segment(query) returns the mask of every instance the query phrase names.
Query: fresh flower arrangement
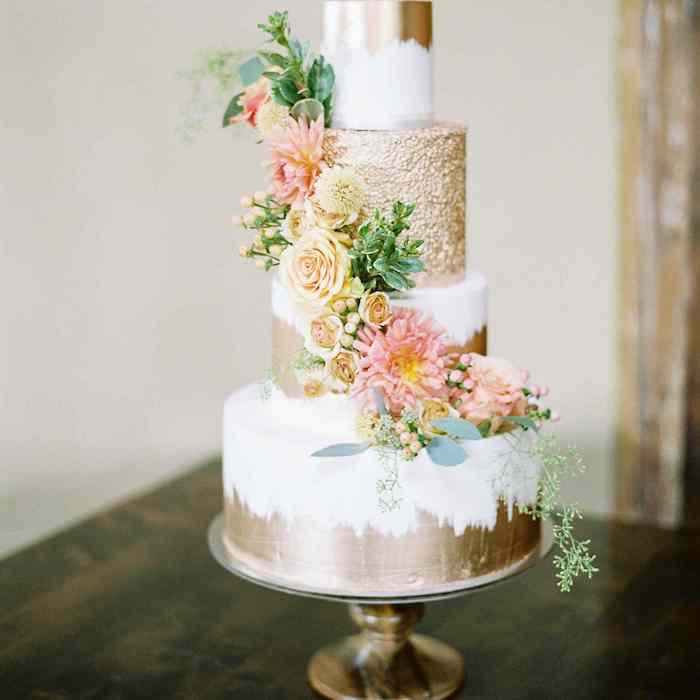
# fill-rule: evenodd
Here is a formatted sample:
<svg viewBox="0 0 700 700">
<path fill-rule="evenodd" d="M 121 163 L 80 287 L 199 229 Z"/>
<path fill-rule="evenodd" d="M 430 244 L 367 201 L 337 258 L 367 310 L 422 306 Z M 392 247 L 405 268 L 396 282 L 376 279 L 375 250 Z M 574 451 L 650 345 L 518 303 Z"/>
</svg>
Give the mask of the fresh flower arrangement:
<svg viewBox="0 0 700 700">
<path fill-rule="evenodd" d="M 389 212 L 366 212 L 366 185 L 356 172 L 324 161 L 324 131 L 331 121 L 334 75 L 331 65 L 290 34 L 287 13 L 274 13 L 260 28 L 282 49 L 281 53 L 262 51 L 239 68 L 244 89 L 231 100 L 224 117 L 224 125 L 247 124 L 257 130 L 268 151 L 269 189 L 241 198 L 243 213 L 234 217 L 234 224 L 254 233 L 252 243 L 240 247 L 240 254 L 265 270 L 277 269 L 279 282 L 285 287 L 304 333 L 303 348 L 293 363 L 304 397 L 312 400 L 330 393 L 345 395 L 359 403 L 357 431 L 361 441 L 328 446 L 314 453 L 313 457 L 348 457 L 374 448 L 385 459 L 412 461 L 425 452 L 435 465 L 448 468 L 468 463 L 468 443 L 523 431 L 538 434 L 545 423 L 559 421 L 559 416 L 544 404 L 550 389 L 529 383 L 529 374 L 503 359 L 456 351 L 445 330 L 429 315 L 401 305 L 401 294 L 415 286 L 413 276 L 425 269 L 421 258 L 423 241 L 409 235 L 415 205 L 397 200 Z M 543 468 L 536 504 L 520 507 L 534 518 L 554 519 L 554 535 L 562 554 L 554 558 L 561 589 L 569 590 L 578 574 L 593 575 L 595 557 L 573 535 L 573 521 L 581 516 L 576 508 L 555 504 L 561 477 L 584 469 L 576 452 L 561 453 L 550 437 L 536 440 L 531 452 Z M 393 503 L 390 493 L 398 481 L 398 471 L 391 466 L 379 487 L 383 504 Z"/>
</svg>

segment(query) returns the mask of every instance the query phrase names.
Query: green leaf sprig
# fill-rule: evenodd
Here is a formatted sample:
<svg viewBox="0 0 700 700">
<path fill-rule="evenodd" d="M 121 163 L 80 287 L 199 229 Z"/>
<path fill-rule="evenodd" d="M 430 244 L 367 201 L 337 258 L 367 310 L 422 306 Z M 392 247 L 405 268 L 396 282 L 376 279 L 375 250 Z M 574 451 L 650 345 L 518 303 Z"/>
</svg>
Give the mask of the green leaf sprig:
<svg viewBox="0 0 700 700">
<path fill-rule="evenodd" d="M 411 227 L 409 221 L 415 209 L 415 204 L 408 204 L 398 201 L 393 206 L 389 219 L 376 210 L 371 218 L 360 227 L 353 247 L 349 252 L 352 268 L 352 276 L 360 278 L 368 291 L 402 291 L 416 287 L 411 275 L 424 270 L 424 264 L 420 259 L 424 241 L 405 236 L 399 243 L 398 237 Z"/>
<path fill-rule="evenodd" d="M 270 14 L 266 23 L 262 23 L 257 26 L 269 37 L 268 41 L 278 45 L 282 51 L 258 51 L 257 56 L 241 66 L 240 71 L 243 84 L 247 86 L 263 75 L 271 81 L 270 93 L 273 100 L 291 110 L 300 102 L 307 102 L 302 114 L 317 113 L 323 112 L 325 126 L 330 127 L 333 107 L 332 101 L 335 78 L 334 70 L 322 55 L 317 55 L 311 50 L 309 42 L 302 42 L 291 35 L 287 11 Z M 243 93 L 238 93 L 231 101 L 224 116 L 223 125 L 228 126 L 231 118 L 243 111 L 238 101 Z M 316 102 L 316 110 L 311 106 L 308 101 Z"/>
</svg>

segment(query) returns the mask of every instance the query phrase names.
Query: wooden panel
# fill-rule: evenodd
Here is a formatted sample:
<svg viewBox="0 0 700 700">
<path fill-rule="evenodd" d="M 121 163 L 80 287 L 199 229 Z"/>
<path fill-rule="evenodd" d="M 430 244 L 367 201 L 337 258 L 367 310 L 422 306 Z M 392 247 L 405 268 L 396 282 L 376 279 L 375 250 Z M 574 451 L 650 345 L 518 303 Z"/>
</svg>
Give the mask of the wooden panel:
<svg viewBox="0 0 700 700">
<path fill-rule="evenodd" d="M 692 19 L 692 35 L 693 88 L 694 100 L 692 134 L 694 143 L 691 170 L 691 233 L 690 237 L 691 285 L 691 307 L 689 331 L 688 395 L 687 399 L 688 423 L 686 462 L 686 470 L 684 482 L 684 521 L 690 523 L 700 524 L 700 12 L 696 2 Z"/>
<path fill-rule="evenodd" d="M 621 19 L 618 74 L 621 140 L 620 273 L 619 310 L 620 314 L 618 448 L 616 483 L 616 509 L 621 518 L 673 525 L 681 520 L 683 500 L 682 480 L 686 441 L 686 391 L 691 272 L 690 257 L 690 182 L 692 94 L 691 85 L 692 30 L 688 3 L 681 0 L 620 0 Z"/>
</svg>

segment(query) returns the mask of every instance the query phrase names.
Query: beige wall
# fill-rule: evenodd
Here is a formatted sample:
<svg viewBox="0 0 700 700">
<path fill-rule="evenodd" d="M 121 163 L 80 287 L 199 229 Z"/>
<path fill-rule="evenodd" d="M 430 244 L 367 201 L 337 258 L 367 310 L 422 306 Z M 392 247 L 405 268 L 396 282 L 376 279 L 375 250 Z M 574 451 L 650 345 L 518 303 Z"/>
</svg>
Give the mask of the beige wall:
<svg viewBox="0 0 700 700">
<path fill-rule="evenodd" d="M 174 134 L 188 89 L 176 75 L 199 49 L 229 43 L 256 44 L 255 24 L 279 3 L 71 0 L 0 0 L 0 62 L 2 74 L 0 145 L 0 552 L 9 550 L 217 453 L 221 404 L 229 390 L 261 376 L 269 363 L 269 302 L 266 278 L 234 257 L 237 241 L 227 222 L 241 194 L 263 184 L 256 144 L 215 129 L 188 147 Z M 492 281 L 491 350 L 514 358 L 556 389 L 553 397 L 564 415 L 562 434 L 583 446 L 591 464 L 589 479 L 574 490 L 586 508 L 605 512 L 610 506 L 609 482 L 612 405 L 614 242 L 614 127 L 612 94 L 613 2 L 443 0 L 437 4 L 437 104 L 441 115 L 470 123 L 469 222 L 471 261 Z M 296 26 L 317 40 L 321 3 L 286 0 Z"/>
</svg>

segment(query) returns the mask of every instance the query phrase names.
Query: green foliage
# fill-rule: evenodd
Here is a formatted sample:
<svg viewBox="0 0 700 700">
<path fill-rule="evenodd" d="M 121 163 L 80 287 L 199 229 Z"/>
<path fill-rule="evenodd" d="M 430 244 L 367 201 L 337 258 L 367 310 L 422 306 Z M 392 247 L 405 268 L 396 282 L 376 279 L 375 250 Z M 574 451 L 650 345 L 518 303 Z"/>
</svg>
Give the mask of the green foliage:
<svg viewBox="0 0 700 700">
<path fill-rule="evenodd" d="M 248 86 L 256 82 L 262 75 L 265 70 L 265 65 L 261 59 L 257 56 L 254 56 L 239 67 L 239 74 L 243 85 Z"/>
<path fill-rule="evenodd" d="M 551 519 L 553 523 L 553 535 L 560 552 L 553 559 L 557 573 L 558 585 L 561 591 L 568 592 L 572 589 L 575 579 L 582 574 L 590 578 L 599 570 L 594 565 L 596 557 L 589 551 L 590 540 L 581 541 L 576 539 L 574 532 L 574 522 L 582 518 L 582 514 L 576 505 L 562 505 L 558 503 L 562 479 L 579 475 L 585 471 L 585 465 L 575 448 L 561 449 L 555 437 L 550 435 L 540 437 L 533 445 L 531 449 L 532 456 L 542 464 L 542 471 L 539 482 L 537 499 L 534 505 L 521 507 L 521 511 L 528 514 L 535 519 Z"/>
<path fill-rule="evenodd" d="M 426 448 L 431 459 L 436 465 L 447 467 L 457 466 L 465 462 L 467 458 L 467 454 L 463 447 L 450 438 L 441 436 L 436 436 L 431 439 Z"/>
<path fill-rule="evenodd" d="M 267 24 L 259 24 L 258 27 L 269 36 L 269 41 L 278 44 L 283 52 L 261 51 L 257 54 L 271 67 L 277 69 L 265 71 L 264 75 L 271 81 L 271 96 L 274 101 L 291 109 L 301 100 L 313 99 L 323 106 L 325 126 L 330 126 L 332 111 L 332 95 L 335 83 L 335 75 L 332 67 L 323 56 L 313 54 L 307 41 L 303 43 L 291 36 L 287 11 L 274 13 L 268 17 Z"/>
<path fill-rule="evenodd" d="M 238 115 L 243 111 L 243 107 L 239 103 L 239 99 L 243 93 L 238 93 L 232 98 L 227 107 L 223 116 L 222 124 L 223 128 L 229 126 L 231 118 Z"/>
<path fill-rule="evenodd" d="M 414 287 L 415 283 L 410 276 L 423 270 L 424 265 L 420 258 L 423 241 L 404 236 L 399 243 L 398 237 L 410 227 L 409 220 L 415 209 L 415 204 L 406 204 L 397 200 L 392 209 L 391 218 L 384 217 L 378 209 L 372 217 L 358 229 L 358 237 L 349 253 L 352 266 L 352 275 L 359 278 L 368 291 L 403 291 Z"/>
</svg>

